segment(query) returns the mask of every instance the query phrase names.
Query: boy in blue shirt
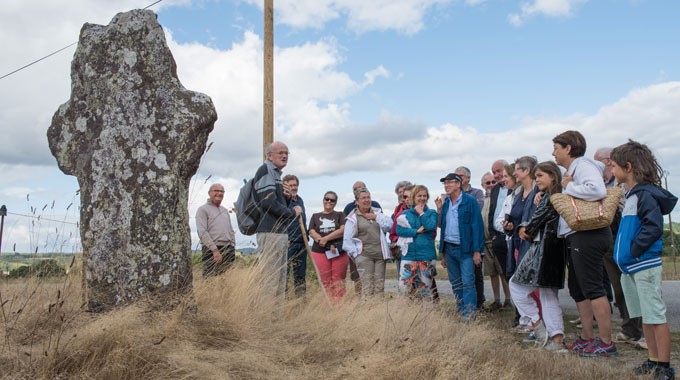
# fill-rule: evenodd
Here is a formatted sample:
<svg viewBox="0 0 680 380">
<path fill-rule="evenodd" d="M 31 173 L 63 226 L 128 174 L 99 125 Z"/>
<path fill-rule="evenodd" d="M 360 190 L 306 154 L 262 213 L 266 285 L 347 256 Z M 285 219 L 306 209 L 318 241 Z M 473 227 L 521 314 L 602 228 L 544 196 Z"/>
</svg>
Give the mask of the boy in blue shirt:
<svg viewBox="0 0 680 380">
<path fill-rule="evenodd" d="M 644 334 L 648 347 L 649 359 L 634 369 L 636 375 L 654 374 L 654 379 L 674 379 L 674 370 L 670 365 L 670 333 L 665 314 L 666 307 L 661 294 L 662 272 L 662 245 L 663 215 L 670 213 L 677 202 L 677 197 L 660 187 L 662 174 L 662 170 L 649 148 L 643 144 L 631 140 L 614 149 L 611 154 L 612 171 L 618 182 L 625 184 L 628 190 L 614 249 L 614 258 L 622 272 L 621 283 L 630 317 L 642 317 Z"/>
</svg>

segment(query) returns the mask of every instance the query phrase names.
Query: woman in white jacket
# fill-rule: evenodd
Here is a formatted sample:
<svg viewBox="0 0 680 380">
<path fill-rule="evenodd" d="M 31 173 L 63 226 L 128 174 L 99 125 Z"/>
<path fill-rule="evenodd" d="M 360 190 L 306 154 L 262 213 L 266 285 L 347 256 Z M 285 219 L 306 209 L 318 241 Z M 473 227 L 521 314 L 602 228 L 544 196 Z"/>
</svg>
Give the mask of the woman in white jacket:
<svg viewBox="0 0 680 380">
<path fill-rule="evenodd" d="M 366 297 L 384 293 L 384 286 L 386 261 L 391 255 L 386 236 L 392 226 L 392 221 L 388 216 L 384 215 L 380 209 L 371 207 L 371 194 L 366 188 L 359 188 L 354 193 L 357 206 L 346 218 L 343 242 L 343 248 L 356 264 L 359 273 L 362 286 L 362 295 Z"/>
</svg>

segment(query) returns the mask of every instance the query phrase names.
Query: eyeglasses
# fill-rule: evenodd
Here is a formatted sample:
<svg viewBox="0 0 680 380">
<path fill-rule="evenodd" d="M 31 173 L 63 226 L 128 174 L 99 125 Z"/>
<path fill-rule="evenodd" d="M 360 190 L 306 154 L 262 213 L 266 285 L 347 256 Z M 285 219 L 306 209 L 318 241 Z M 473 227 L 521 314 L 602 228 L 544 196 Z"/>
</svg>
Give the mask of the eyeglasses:
<svg viewBox="0 0 680 380">
<path fill-rule="evenodd" d="M 225 191 L 221 190 L 211 190 L 212 192 L 219 193 L 225 193 Z"/>
<path fill-rule="evenodd" d="M 290 152 L 288 151 L 274 151 L 276 152 L 272 152 L 272 153 L 280 155 L 290 155 Z"/>
<path fill-rule="evenodd" d="M 402 195 L 403 200 L 404 199 L 407 199 L 411 196 L 409 195 Z"/>
<path fill-rule="evenodd" d="M 326 202 L 334 203 L 337 202 L 337 199 L 327 198 L 329 197 L 324 197 L 323 201 L 324 200 Z"/>
<path fill-rule="evenodd" d="M 496 184 L 496 183 L 495 179 L 494 181 L 486 181 L 485 184 L 488 185 L 492 185 Z"/>
</svg>

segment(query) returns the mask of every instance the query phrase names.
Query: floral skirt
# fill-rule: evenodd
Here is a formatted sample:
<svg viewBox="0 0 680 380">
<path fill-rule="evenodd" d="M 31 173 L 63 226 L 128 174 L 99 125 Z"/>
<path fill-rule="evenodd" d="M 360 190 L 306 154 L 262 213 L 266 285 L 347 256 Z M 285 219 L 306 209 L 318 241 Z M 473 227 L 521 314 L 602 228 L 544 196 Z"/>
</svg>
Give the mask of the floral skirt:
<svg viewBox="0 0 680 380">
<path fill-rule="evenodd" d="M 428 299 L 432 297 L 432 286 L 433 278 L 436 274 L 436 268 L 433 261 L 416 261 L 402 260 L 399 275 L 399 291 L 401 295 L 407 295 L 413 298 L 424 299 Z"/>
</svg>

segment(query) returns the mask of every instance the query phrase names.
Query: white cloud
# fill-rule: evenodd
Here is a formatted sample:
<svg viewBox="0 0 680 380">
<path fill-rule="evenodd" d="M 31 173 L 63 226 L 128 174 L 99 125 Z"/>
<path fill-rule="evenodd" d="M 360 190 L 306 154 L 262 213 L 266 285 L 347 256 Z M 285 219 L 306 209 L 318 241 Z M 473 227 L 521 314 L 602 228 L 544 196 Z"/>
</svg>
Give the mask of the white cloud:
<svg viewBox="0 0 680 380">
<path fill-rule="evenodd" d="M 362 87 L 365 87 L 374 83 L 376 78 L 380 77 L 389 78 L 390 74 L 388 70 L 383 66 L 381 65 L 374 69 L 369 71 L 364 74 L 365 79 L 363 83 L 362 82 Z"/>
<path fill-rule="evenodd" d="M 441 125 L 430 125 L 393 110 L 383 110 L 376 121 L 358 124 L 352 117 L 352 98 L 374 84 L 376 79 L 393 80 L 388 69 L 383 66 L 363 68 L 364 74 L 355 79 L 342 69 L 342 50 L 334 39 L 323 39 L 275 49 L 275 92 L 276 138 L 287 142 L 292 152 L 290 166 L 285 170 L 299 175 L 307 188 L 313 188 L 315 180 L 324 189 L 347 190 L 351 184 L 337 180 L 346 172 L 370 180 L 374 196 L 389 205 L 393 183 L 403 178 L 431 185 L 434 194 L 439 191 L 438 178 L 461 164 L 472 168 L 474 186 L 496 158 L 512 159 L 525 154 L 537 155 L 540 160 L 551 159 L 551 138 L 566 129 L 579 129 L 587 137 L 590 155 L 598 146 L 621 144 L 631 137 L 649 145 L 672 176 L 680 173 L 680 155 L 673 143 L 680 138 L 677 126 L 680 122 L 680 82 L 666 82 L 635 89 L 590 115 L 578 114 L 536 118 L 527 115 L 516 124 L 499 133 L 480 132 L 472 126 L 457 124 L 455 119 Z M 192 180 L 189 203 L 190 217 L 204 203 L 209 183 L 221 182 L 227 190 L 225 199 L 234 200 L 242 179 L 250 177 L 261 162 L 262 90 L 262 40 L 253 32 L 244 32 L 241 39 L 225 50 L 198 44 L 178 44 L 168 30 L 168 43 L 178 64 L 178 76 L 186 88 L 208 94 L 214 101 L 219 118 L 210 137 L 213 146 L 203 158 L 199 174 Z M 57 107 L 68 99 L 70 86 L 68 72 L 71 52 L 0 81 L 0 122 L 5 140 L 0 156 L 0 184 L 7 190 L 0 193 L 3 199 L 25 197 L 24 190 L 31 189 L 31 194 L 45 194 L 35 203 L 41 207 L 49 201 L 50 184 L 39 186 L 24 185 L 32 178 L 35 184 L 44 181 L 46 167 L 55 168 L 56 162 L 47 149 L 45 132 Z M 50 23 L 51 36 L 70 44 L 85 19 L 106 24 L 122 5 L 101 1 L 95 15 L 85 12 L 87 2 L 63 3 L 57 11 L 74 17 L 54 19 L 57 8 L 40 9 L 29 17 L 15 10 L 17 1 L 0 10 L 0 41 L 7 50 L 20 52 L 3 58 L 1 70 L 8 71 L 54 48 L 54 39 L 47 40 L 34 23 Z M 329 9 L 356 19 L 367 20 L 374 16 L 372 6 L 349 1 L 319 1 L 309 6 L 321 6 L 330 13 L 318 17 L 338 18 Z M 558 7 L 549 12 L 549 2 L 537 1 L 520 18 L 531 15 L 563 16 Z M 400 2 L 402 7 L 414 7 L 423 11 L 438 1 Z M 32 239 L 38 245 L 55 245 L 41 238 L 31 238 L 26 227 L 11 234 Z M 308 209 L 320 208 L 319 197 L 307 196 Z M 671 189 L 680 187 L 680 181 L 670 176 Z M 25 42 L 8 36 L 27 35 Z M 566 15 L 571 14 L 575 2 L 570 2 Z M 277 7 L 294 6 L 277 0 Z M 62 214 L 69 200 L 59 205 Z"/>
<path fill-rule="evenodd" d="M 75 50 L 74 45 L 56 55 L 17 73 L 0 80 L 0 103 L 2 107 L 0 114 L 0 124 L 5 132 L 3 138 L 3 146 L 0 150 L 0 163 L 52 165 L 55 161 L 47 148 L 46 130 L 51 121 L 52 115 L 60 104 L 68 100 L 70 92 L 70 62 Z M 76 0 L 68 1 L 13 0 L 4 2 L 0 10 L 0 44 L 6 52 L 0 62 L 0 76 L 5 75 L 25 65 L 77 41 L 81 27 L 86 22 L 107 25 L 116 13 L 140 7 L 139 0 L 103 1 Z M 157 10 L 163 7 L 187 2 L 175 0 L 162 2 L 152 9 Z"/>
<path fill-rule="evenodd" d="M 178 65 L 178 76 L 186 88 L 208 94 L 215 104 L 219 118 L 210 137 L 213 145 L 202 161 L 201 172 L 221 176 L 248 177 L 261 161 L 262 99 L 262 41 L 253 32 L 245 32 L 243 40 L 233 44 L 229 50 L 223 51 L 197 44 L 179 44 L 172 40 L 171 33 L 168 33 L 168 42 Z M 349 107 L 343 100 L 362 90 L 368 83 L 361 84 L 353 80 L 348 74 L 337 69 L 343 59 L 333 39 L 286 48 L 275 48 L 275 104 L 276 126 L 275 135 L 288 143 L 295 155 L 305 151 L 296 146 L 308 144 L 324 144 L 328 131 L 337 131 L 349 123 Z M 382 66 L 366 75 L 373 80 L 378 76 L 385 76 L 387 71 Z M 202 65 L 195 65 L 197 58 Z"/>
<path fill-rule="evenodd" d="M 521 3 L 521 12 L 508 15 L 508 21 L 515 26 L 520 26 L 527 20 L 533 17 L 540 15 L 548 17 L 561 17 L 563 18 L 572 16 L 576 7 L 588 1 L 589 0 L 534 0 L 532 3 Z"/>
<path fill-rule="evenodd" d="M 452 0 L 373 0 L 369 1 L 359 0 L 277 0 L 274 4 L 276 13 L 275 22 L 285 24 L 295 28 L 321 28 L 326 23 L 344 16 L 348 17 L 346 23 L 348 28 L 357 33 L 376 31 L 392 30 L 409 35 L 416 33 L 424 27 L 423 19 L 427 11 L 436 6 L 450 3 Z M 263 8 L 263 2 L 259 0 L 246 0 L 248 2 Z"/>
</svg>

